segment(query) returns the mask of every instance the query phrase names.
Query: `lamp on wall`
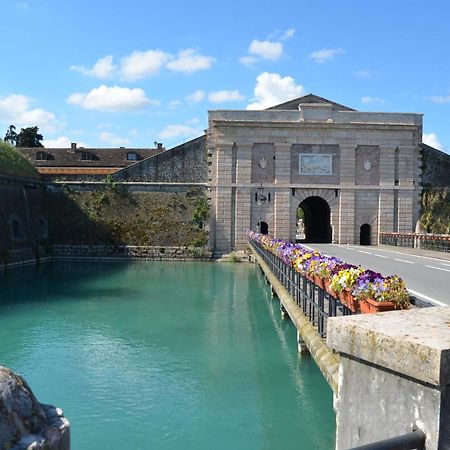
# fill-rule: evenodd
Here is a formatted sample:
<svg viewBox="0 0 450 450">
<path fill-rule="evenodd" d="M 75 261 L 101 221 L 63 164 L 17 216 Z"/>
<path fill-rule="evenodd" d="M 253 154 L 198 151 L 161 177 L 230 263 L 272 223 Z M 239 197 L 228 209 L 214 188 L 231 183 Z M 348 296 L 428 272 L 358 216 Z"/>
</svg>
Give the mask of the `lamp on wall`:
<svg viewBox="0 0 450 450">
<path fill-rule="evenodd" d="M 261 233 L 261 223 L 262 217 L 261 210 L 262 204 L 263 204 L 267 201 L 267 197 L 264 192 L 264 188 L 262 184 L 257 189 L 257 202 L 259 209 L 259 217 L 258 228 L 258 232 Z"/>
</svg>

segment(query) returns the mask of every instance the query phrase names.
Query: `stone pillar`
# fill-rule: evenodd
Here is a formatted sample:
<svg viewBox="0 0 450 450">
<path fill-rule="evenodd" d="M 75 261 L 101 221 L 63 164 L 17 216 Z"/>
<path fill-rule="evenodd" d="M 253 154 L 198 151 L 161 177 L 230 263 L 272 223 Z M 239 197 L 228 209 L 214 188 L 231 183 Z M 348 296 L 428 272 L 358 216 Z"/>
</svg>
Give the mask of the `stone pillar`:
<svg viewBox="0 0 450 450">
<path fill-rule="evenodd" d="M 354 231 L 355 211 L 355 193 L 354 189 L 341 189 L 339 201 L 339 243 L 344 244 L 353 244 L 355 241 Z"/>
<path fill-rule="evenodd" d="M 287 184 L 290 183 L 291 157 L 291 148 L 292 144 L 284 143 L 275 143 L 275 183 L 283 183 Z"/>
<path fill-rule="evenodd" d="M 291 196 L 289 187 L 284 189 L 276 190 L 275 193 L 275 224 L 274 237 L 281 239 L 289 240 L 290 234 L 290 223 L 291 219 L 290 214 L 290 206 Z"/>
<path fill-rule="evenodd" d="M 426 436 L 426 450 L 433 450 L 450 448 L 450 334 L 450 307 L 434 307 L 376 314 L 329 318 L 327 326 L 327 345 L 340 353 L 339 384 L 336 406 L 336 418 L 337 422 L 336 445 L 337 450 L 359 446 L 409 433 L 414 429 L 422 431 Z"/>
</svg>

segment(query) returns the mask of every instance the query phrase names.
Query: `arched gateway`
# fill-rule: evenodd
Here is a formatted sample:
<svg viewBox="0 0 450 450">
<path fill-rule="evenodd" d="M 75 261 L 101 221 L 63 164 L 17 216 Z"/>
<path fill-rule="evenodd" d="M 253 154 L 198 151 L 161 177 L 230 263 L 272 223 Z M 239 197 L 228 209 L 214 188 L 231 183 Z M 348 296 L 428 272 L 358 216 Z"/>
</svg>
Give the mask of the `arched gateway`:
<svg viewBox="0 0 450 450">
<path fill-rule="evenodd" d="M 327 202 L 323 198 L 316 196 L 309 196 L 299 204 L 298 209 L 301 209 L 302 213 L 296 216 L 303 216 L 303 238 L 300 239 L 301 242 L 310 243 L 330 243 L 332 239 L 332 230 L 330 220 L 330 208 Z"/>
<path fill-rule="evenodd" d="M 231 248 L 244 249 L 248 243 L 248 229 L 258 230 L 258 222 L 267 222 L 270 236 L 281 239 L 352 244 L 369 241 L 369 231 L 367 227 L 360 230 L 361 224 L 369 224 L 371 242 L 376 243 L 379 232 L 411 232 L 419 214 L 422 115 L 417 114 L 360 112 L 312 94 L 304 96 L 261 111 L 235 111 L 217 110 L 209 112 L 207 140 L 209 176 L 211 193 L 211 240 L 217 254 L 229 252 Z M 303 216 L 295 215 L 300 206 Z"/>
</svg>

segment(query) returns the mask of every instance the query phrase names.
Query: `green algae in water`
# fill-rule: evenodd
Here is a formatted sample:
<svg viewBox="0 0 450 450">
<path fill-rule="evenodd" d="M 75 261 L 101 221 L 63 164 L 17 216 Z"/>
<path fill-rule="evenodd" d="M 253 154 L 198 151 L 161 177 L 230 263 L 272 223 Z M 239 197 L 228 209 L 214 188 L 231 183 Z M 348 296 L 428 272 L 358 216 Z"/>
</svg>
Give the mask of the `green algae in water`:
<svg viewBox="0 0 450 450">
<path fill-rule="evenodd" d="M 36 268 L 20 269 L 0 274 L 0 363 L 22 374 L 29 383 L 40 401 L 61 407 L 71 422 L 72 448 L 79 450 L 118 448 L 126 450 L 228 449 L 321 450 L 334 448 L 335 421 L 331 391 L 312 359 L 297 355 L 295 329 L 291 323 L 280 319 L 278 302 L 270 299 L 266 286 L 253 266 L 244 264 L 172 263 L 147 262 L 133 263 L 53 263 Z"/>
</svg>

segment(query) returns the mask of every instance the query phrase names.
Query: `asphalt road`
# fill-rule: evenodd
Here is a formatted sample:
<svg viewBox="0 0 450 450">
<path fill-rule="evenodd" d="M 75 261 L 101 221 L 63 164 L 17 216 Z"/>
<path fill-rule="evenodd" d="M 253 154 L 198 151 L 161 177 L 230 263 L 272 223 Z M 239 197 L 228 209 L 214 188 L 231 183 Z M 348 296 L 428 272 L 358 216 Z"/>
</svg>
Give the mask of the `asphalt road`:
<svg viewBox="0 0 450 450">
<path fill-rule="evenodd" d="M 441 305 L 450 306 L 450 260 L 446 255 L 439 258 L 439 252 L 433 252 L 436 257 L 413 254 L 413 249 L 410 254 L 407 249 L 401 249 L 372 246 L 366 246 L 331 244 L 307 244 L 309 248 L 314 248 L 323 253 L 341 258 L 346 262 L 363 266 L 364 268 L 371 269 L 386 275 L 397 274 L 404 280 L 410 293 L 421 301 L 435 305 Z"/>
</svg>

